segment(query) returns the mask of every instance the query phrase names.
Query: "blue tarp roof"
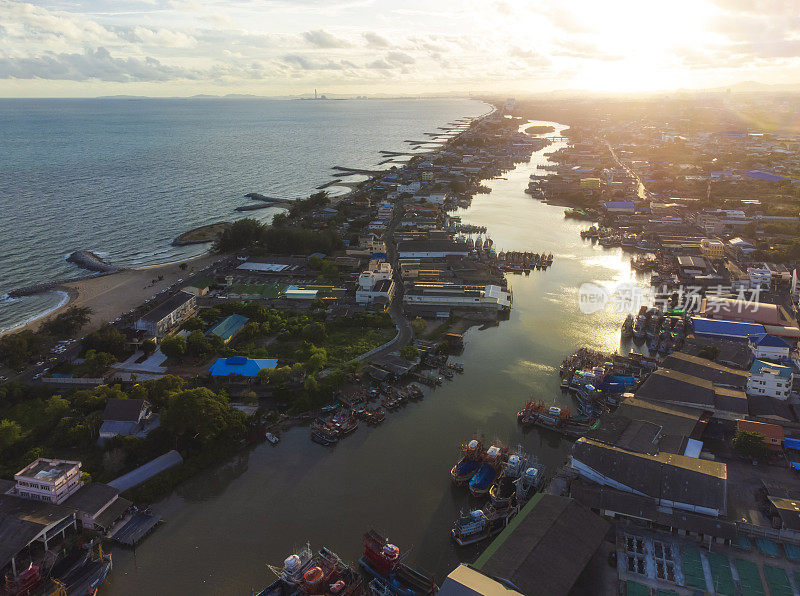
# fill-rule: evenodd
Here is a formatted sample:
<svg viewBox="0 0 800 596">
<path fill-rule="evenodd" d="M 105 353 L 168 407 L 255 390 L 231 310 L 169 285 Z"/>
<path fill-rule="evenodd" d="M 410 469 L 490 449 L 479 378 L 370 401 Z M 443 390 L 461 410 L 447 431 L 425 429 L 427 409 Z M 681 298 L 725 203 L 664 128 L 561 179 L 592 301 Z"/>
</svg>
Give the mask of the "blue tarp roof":
<svg viewBox="0 0 800 596">
<path fill-rule="evenodd" d="M 692 322 L 695 334 L 744 339 L 757 337 L 766 334 L 764 326 L 759 324 L 742 322 L 700 318 L 701 317 L 692 317 Z"/>
<path fill-rule="evenodd" d="M 792 438 L 784 438 L 783 442 L 783 446 L 787 448 L 792 449 L 800 450 L 800 439 Z"/>
<path fill-rule="evenodd" d="M 217 377 L 236 375 L 247 377 L 256 377 L 259 371 L 265 368 L 275 368 L 277 364 L 277 359 L 251 359 L 243 357 L 230 357 L 228 358 L 219 358 L 210 369 L 211 375 Z"/>
<path fill-rule="evenodd" d="M 788 348 L 789 344 L 781 338 L 776 336 L 767 334 L 757 340 L 756 343 L 759 347 L 771 347 Z"/>
<path fill-rule="evenodd" d="M 635 209 L 635 205 L 634 202 L 626 201 L 610 201 L 602 203 L 606 209 Z"/>
</svg>

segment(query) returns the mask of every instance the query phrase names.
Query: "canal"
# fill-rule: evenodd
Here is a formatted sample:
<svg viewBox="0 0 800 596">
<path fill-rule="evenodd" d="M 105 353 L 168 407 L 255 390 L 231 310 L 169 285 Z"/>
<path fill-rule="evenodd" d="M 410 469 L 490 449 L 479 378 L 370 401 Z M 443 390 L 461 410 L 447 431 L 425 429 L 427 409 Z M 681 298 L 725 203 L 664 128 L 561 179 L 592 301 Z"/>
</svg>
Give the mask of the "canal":
<svg viewBox="0 0 800 596">
<path fill-rule="evenodd" d="M 361 534 L 373 527 L 405 551 L 411 548 L 407 562 L 442 578 L 461 560 L 472 561 L 483 547 L 457 549 L 449 539 L 449 529 L 460 511 L 476 504 L 465 488 L 452 486 L 448 472 L 458 457 L 458 445 L 478 432 L 511 445 L 521 444 L 552 470 L 564 462 L 572 443 L 551 432 L 534 428 L 523 432 L 516 423 L 516 410 L 529 397 L 574 408 L 570 397 L 559 391 L 558 367 L 564 357 L 582 345 L 608 351 L 619 349 L 619 326 L 625 314 L 605 311 L 584 315 L 578 307 L 578 288 L 587 281 L 597 284 L 634 281 L 627 254 L 582 241 L 578 232 L 589 224 L 564 218 L 562 208 L 545 204 L 522 193 L 537 165 L 549 162 L 544 154 L 563 146 L 557 141 L 500 179 L 485 182 L 492 193 L 476 196 L 469 208 L 460 211 L 463 221 L 487 226 L 496 249 L 554 253 L 554 265 L 548 270 L 508 276 L 515 303 L 509 319 L 486 329 L 473 328 L 466 333 L 464 353 L 456 359 L 464 363 L 465 372 L 397 412 L 389 413 L 384 424 L 376 428 L 363 426 L 332 450 L 310 443 L 307 429 L 297 428 L 285 433 L 279 446 L 262 445 L 182 485 L 172 496 L 154 506 L 167 521 L 134 550 L 114 549 L 114 570 L 107 591 L 117 595 L 150 593 L 247 594 L 275 580 L 265 563 L 279 565 L 298 546 L 309 541 L 314 549 L 326 545 L 354 564 L 361 552 Z M 532 125 L 554 125 L 558 136 L 565 126 L 534 121 Z"/>
</svg>

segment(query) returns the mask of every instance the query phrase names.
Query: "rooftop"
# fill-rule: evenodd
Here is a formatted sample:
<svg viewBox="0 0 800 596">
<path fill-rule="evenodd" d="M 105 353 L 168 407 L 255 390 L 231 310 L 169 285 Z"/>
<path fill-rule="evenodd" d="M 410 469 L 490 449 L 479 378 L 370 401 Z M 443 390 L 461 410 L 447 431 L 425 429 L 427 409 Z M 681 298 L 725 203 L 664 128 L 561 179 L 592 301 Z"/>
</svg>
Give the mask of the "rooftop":
<svg viewBox="0 0 800 596">
<path fill-rule="evenodd" d="M 249 320 L 247 317 L 237 314 L 233 314 L 226 317 L 213 326 L 207 333 L 207 335 L 215 335 L 224 340 L 228 339 L 241 329 Z"/>
<path fill-rule="evenodd" d="M 674 352 L 664 359 L 663 367 L 710 381 L 715 384 L 743 388 L 746 384 L 749 373 L 722 365 L 701 357 L 679 352 Z"/>
<path fill-rule="evenodd" d="M 184 291 L 179 291 L 141 317 L 142 320 L 153 323 L 157 323 L 174 311 L 182 306 L 189 301 L 195 299 L 194 295 Z"/>
<path fill-rule="evenodd" d="M 77 461 L 61 460 L 43 458 L 39 458 L 18 472 L 15 476 L 19 476 L 36 480 L 53 482 L 74 468 L 80 468 L 81 462 Z"/>
<path fill-rule="evenodd" d="M 277 359 L 252 359 L 244 357 L 235 356 L 226 358 L 218 358 L 209 371 L 211 375 L 217 377 L 224 376 L 237 375 L 247 377 L 256 377 L 260 370 L 267 368 L 275 368 L 277 365 Z"/>
<path fill-rule="evenodd" d="M 103 421 L 131 422 L 137 422 L 141 412 L 145 404 L 145 400 L 138 399 L 110 398 L 103 413 Z"/>
<path fill-rule="evenodd" d="M 486 575 L 503 579 L 516 586 L 519 592 L 532 596 L 541 595 L 555 596 L 568 594 L 578 578 L 603 542 L 609 523 L 570 498 L 538 493 L 523 508 L 520 512 L 480 556 L 474 564 L 474 568 Z"/>
<path fill-rule="evenodd" d="M 792 377 L 792 371 L 791 367 L 774 364 L 759 360 L 754 360 L 750 370 L 751 375 L 765 374 L 771 374 L 787 380 Z"/>
</svg>

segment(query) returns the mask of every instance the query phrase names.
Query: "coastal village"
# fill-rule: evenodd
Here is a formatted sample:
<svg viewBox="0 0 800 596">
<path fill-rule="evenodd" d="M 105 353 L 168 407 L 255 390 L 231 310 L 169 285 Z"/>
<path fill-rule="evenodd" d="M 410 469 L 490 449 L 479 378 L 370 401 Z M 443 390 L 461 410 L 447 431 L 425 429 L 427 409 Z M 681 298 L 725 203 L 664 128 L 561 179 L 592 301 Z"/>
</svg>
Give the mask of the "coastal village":
<svg viewBox="0 0 800 596">
<path fill-rule="evenodd" d="M 466 436 L 449 471 L 455 490 L 470 493 L 476 505 L 453 521 L 451 537 L 456 549 L 479 544 L 481 549 L 441 579 L 413 567 L 399 547 L 374 529 L 341 541 L 364 541 L 358 566 L 334 554 L 339 545 L 288 552 L 304 536 L 286 539 L 287 557 L 261 594 L 770 594 L 800 594 L 800 425 L 797 233 L 800 229 L 800 135 L 766 132 L 705 114 L 730 113 L 715 106 L 674 106 L 627 115 L 618 105 L 598 110 L 508 99 L 482 118 L 453 121 L 424 140 L 409 141 L 409 154 L 386 152 L 382 171 L 336 168 L 336 182 L 351 187 L 345 195 L 328 195 L 329 182 L 308 198 L 287 203 L 253 192 L 240 212 L 281 205 L 270 225 L 246 218 L 182 236 L 177 242 L 213 242 L 212 256 L 154 271 L 144 283 L 152 298 L 103 322 L 79 299 L 33 328 L 0 338 L 3 382 L 0 386 L 0 561 L 7 594 L 100 592 L 112 566 L 108 547 L 134 547 L 163 520 L 150 506 L 193 475 L 252 445 L 266 442 L 281 450 L 281 435 L 300 425 L 323 454 L 364 425 L 391 424 L 392 414 L 412 403 L 436 399 L 436 388 L 464 373 L 464 342 L 481 340 L 472 327 L 502 326 L 514 307 L 511 276 L 549 275 L 560 257 L 535 246 L 498 246 L 487 227 L 463 222 L 456 212 L 488 189 L 481 182 L 501 177 L 555 141 L 555 127 L 527 125 L 533 118 L 570 125 L 558 138 L 566 142 L 519 192 L 564 208 L 564 218 L 586 221 L 580 238 L 605 250 L 623 250 L 641 284 L 604 295 L 620 320 L 618 351 L 609 354 L 578 345 L 558 369 L 563 399 L 557 404 L 522 395 L 509 402 L 508 421 L 572 441 L 568 455 L 559 467 L 546 467 L 532 450 L 481 436 Z M 101 280 L 126 273 L 82 250 L 72 259 Z M 19 295 L 70 285 L 20 289 Z"/>
</svg>

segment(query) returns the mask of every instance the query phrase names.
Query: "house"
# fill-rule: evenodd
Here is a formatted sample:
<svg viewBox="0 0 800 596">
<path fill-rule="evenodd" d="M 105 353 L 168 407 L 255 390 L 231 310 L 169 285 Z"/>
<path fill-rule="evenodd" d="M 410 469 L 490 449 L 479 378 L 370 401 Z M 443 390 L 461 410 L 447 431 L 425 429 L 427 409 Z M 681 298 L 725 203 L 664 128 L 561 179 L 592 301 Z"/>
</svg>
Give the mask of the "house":
<svg viewBox="0 0 800 596">
<path fill-rule="evenodd" d="M 37 458 L 36 460 L 15 474 L 14 479 L 16 483 L 11 493 L 29 500 L 44 501 L 55 504 L 60 504 L 83 486 L 81 471 L 81 462 L 66 460 L 42 458 Z"/>
<path fill-rule="evenodd" d="M 212 377 L 221 377 L 238 376 L 252 378 L 257 377 L 260 370 L 268 368 L 275 368 L 277 365 L 277 359 L 254 359 L 238 356 L 223 358 L 218 358 L 209 371 Z"/>
<path fill-rule="evenodd" d="M 782 338 L 770 334 L 766 334 L 758 338 L 750 341 L 750 347 L 755 358 L 776 361 L 783 361 L 789 359 L 790 351 L 790 345 Z"/>
<path fill-rule="evenodd" d="M 730 240 L 728 243 L 734 253 L 740 256 L 747 257 L 751 255 L 756 251 L 755 246 L 751 243 L 739 237 Z"/>
<path fill-rule="evenodd" d="M 213 326 L 205 335 L 214 335 L 222 339 L 223 343 L 227 344 L 242 330 L 249 320 L 247 317 L 237 314 L 233 314 L 226 317 Z"/>
<path fill-rule="evenodd" d="M 65 501 L 62 505 L 75 510 L 82 527 L 90 530 L 107 531 L 128 512 L 132 505 L 132 502 L 119 496 L 119 490 L 106 484 L 96 482 L 92 482 L 84 486 Z"/>
<path fill-rule="evenodd" d="M 197 296 L 184 291 L 180 291 L 169 298 L 165 301 L 148 312 L 135 322 L 134 329 L 143 330 L 154 336 L 162 336 L 181 323 L 195 312 L 197 307 Z"/>
<path fill-rule="evenodd" d="M 774 364 L 760 360 L 755 360 L 752 364 L 746 390 L 748 395 L 767 396 L 781 400 L 785 400 L 789 397 L 792 387 L 794 376 L 791 367 Z"/>
<path fill-rule="evenodd" d="M 99 436 L 102 441 L 118 436 L 131 436 L 141 438 L 145 437 L 151 431 L 160 425 L 159 415 L 152 412 L 150 404 L 142 399 L 128 399 L 110 398 L 103 413 L 103 423 L 100 428 Z"/>
<path fill-rule="evenodd" d="M 737 431 L 743 431 L 758 434 L 764 436 L 764 440 L 769 450 L 779 452 L 782 450 L 782 445 L 784 438 L 784 433 L 783 428 L 779 425 L 747 420 L 737 419 Z"/>
<path fill-rule="evenodd" d="M 768 267 L 763 264 L 755 264 L 747 268 L 751 289 L 755 289 L 770 290 L 772 279 L 772 272 Z"/>
</svg>

